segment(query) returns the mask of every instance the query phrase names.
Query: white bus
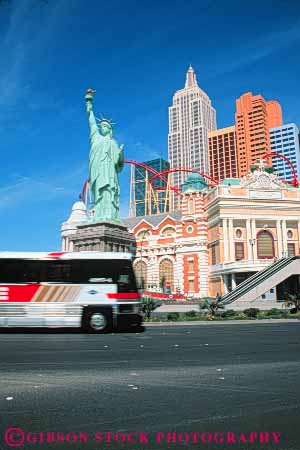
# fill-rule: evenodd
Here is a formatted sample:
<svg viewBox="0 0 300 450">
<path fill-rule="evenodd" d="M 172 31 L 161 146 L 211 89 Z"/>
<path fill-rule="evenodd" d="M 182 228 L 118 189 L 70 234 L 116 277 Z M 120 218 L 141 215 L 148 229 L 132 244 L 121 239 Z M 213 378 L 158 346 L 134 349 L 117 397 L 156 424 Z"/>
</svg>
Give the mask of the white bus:
<svg viewBox="0 0 300 450">
<path fill-rule="evenodd" d="M 98 333 L 110 332 L 117 329 L 131 327 L 140 327 L 142 322 L 140 307 L 140 297 L 137 290 L 135 278 L 132 266 L 132 255 L 127 253 L 99 252 L 67 252 L 48 253 L 32 252 L 0 252 L 0 327 L 81 327 L 84 331 Z"/>
</svg>

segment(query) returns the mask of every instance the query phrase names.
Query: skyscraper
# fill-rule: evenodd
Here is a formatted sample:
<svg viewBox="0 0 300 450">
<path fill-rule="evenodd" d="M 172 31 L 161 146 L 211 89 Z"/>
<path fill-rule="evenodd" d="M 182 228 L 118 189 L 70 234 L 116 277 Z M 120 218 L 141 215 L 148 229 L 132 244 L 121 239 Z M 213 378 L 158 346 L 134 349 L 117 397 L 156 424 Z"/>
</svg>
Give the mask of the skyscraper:
<svg viewBox="0 0 300 450">
<path fill-rule="evenodd" d="M 195 73 L 191 65 L 187 72 L 185 85 L 184 89 L 178 90 L 173 97 L 173 103 L 169 110 L 168 158 L 172 169 L 179 167 L 197 169 L 209 174 L 209 157 L 208 132 L 216 129 L 216 113 L 207 94 L 198 86 Z M 189 174 L 183 172 L 175 172 L 173 175 L 173 185 L 179 188 Z"/>
<path fill-rule="evenodd" d="M 253 164 L 261 157 L 265 154 L 271 152 L 269 129 L 275 127 L 282 125 L 282 113 L 280 104 L 274 100 L 266 102 L 264 98 L 260 95 L 253 95 L 249 92 L 242 95 L 236 102 L 236 111 L 235 115 L 238 155 L 238 160 L 239 176 L 243 176 L 247 174 Z M 271 158 L 267 161 L 271 166 L 272 160 Z"/>
<path fill-rule="evenodd" d="M 231 126 L 226 128 L 216 130 L 208 133 L 209 141 L 210 175 L 215 179 L 220 181 L 226 178 L 237 178 L 238 176 L 237 147 L 235 126 Z"/>
<path fill-rule="evenodd" d="M 289 159 L 292 163 L 294 165 L 298 180 L 300 176 L 300 159 L 299 136 L 299 128 L 293 123 L 289 123 L 291 124 L 286 124 L 279 127 L 271 128 L 270 130 L 271 148 L 272 152 L 275 152 L 283 155 Z M 282 159 L 278 158 L 273 158 L 273 166 L 279 177 L 289 181 L 293 180 L 292 170 L 288 163 Z"/>
</svg>

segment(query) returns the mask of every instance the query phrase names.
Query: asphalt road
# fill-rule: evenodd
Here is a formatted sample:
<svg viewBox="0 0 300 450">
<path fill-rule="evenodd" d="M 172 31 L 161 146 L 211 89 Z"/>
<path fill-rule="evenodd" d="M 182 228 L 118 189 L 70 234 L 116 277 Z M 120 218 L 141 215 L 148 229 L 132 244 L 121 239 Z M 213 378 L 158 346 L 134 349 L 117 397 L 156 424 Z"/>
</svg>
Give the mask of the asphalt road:
<svg viewBox="0 0 300 450">
<path fill-rule="evenodd" d="M 300 325 L 295 323 L 237 325 L 152 327 L 140 334 L 89 335 L 66 332 L 54 333 L 0 332 L 0 448 L 49 449 L 128 449 L 132 450 L 153 449 L 277 449 L 300 450 Z M 272 432 L 281 433 L 278 444 L 274 443 Z M 272 443 L 258 443 L 257 439 L 267 440 L 267 435 Z M 119 443 L 124 439 L 132 441 L 126 444 Z M 225 442 L 214 443 L 223 437 Z"/>
</svg>

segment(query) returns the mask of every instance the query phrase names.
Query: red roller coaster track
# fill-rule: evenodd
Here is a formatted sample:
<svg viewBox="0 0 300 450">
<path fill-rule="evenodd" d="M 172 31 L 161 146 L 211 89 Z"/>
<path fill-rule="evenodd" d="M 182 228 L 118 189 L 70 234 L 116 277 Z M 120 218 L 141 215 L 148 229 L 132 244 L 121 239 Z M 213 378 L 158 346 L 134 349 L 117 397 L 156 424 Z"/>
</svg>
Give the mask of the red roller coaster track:
<svg viewBox="0 0 300 450">
<path fill-rule="evenodd" d="M 209 181 L 212 186 L 218 185 L 219 181 L 199 170 L 190 169 L 181 167 L 164 170 L 159 172 L 147 165 L 133 160 L 124 160 L 124 163 L 130 164 L 144 169 L 151 173 L 152 175 L 149 180 L 149 182 L 154 190 L 160 190 L 167 189 L 168 180 L 163 176 L 172 173 L 177 172 L 198 173 Z M 262 156 L 262 159 L 265 159 L 269 157 L 274 157 L 282 159 L 288 163 L 292 171 L 293 177 L 293 181 L 289 183 L 295 187 L 299 187 L 300 185 L 296 172 L 295 168 L 291 161 L 285 156 L 281 154 L 274 152 L 270 152 Z M 82 198 L 84 199 L 86 195 L 89 188 L 89 179 L 84 184 L 82 191 Z M 153 186 L 153 181 L 158 178 L 159 178 L 165 183 L 164 187 Z M 182 194 L 181 193 L 181 189 L 177 187 L 171 185 L 170 188 L 173 191 L 178 195 Z"/>
<path fill-rule="evenodd" d="M 167 169 L 161 172 L 160 171 L 160 175 L 165 175 L 171 173 L 178 172 L 197 173 L 212 182 L 216 185 L 220 183 L 212 177 L 199 170 L 190 169 L 186 168 L 173 168 L 171 169 Z M 154 180 L 159 176 L 157 175 L 153 175 L 149 180 L 150 183 L 152 184 Z M 154 187 L 153 187 L 154 189 L 156 188 Z"/>
<path fill-rule="evenodd" d="M 299 180 L 298 180 L 294 165 L 292 163 L 287 157 L 283 155 L 276 152 L 271 152 L 266 154 L 261 158 L 264 159 L 265 159 L 269 157 L 275 157 L 280 158 L 287 162 L 291 168 L 293 176 L 293 181 L 289 184 L 291 184 L 295 187 L 299 187 Z"/>
</svg>

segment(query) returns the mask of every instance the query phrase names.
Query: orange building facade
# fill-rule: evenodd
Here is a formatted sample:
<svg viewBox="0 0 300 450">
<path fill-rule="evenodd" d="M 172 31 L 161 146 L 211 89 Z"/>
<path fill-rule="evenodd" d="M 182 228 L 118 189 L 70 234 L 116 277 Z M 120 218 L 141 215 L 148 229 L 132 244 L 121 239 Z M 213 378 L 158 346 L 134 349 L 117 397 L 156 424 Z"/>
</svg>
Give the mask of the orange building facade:
<svg viewBox="0 0 300 450">
<path fill-rule="evenodd" d="M 271 152 L 270 139 L 269 132 L 270 128 L 276 127 L 282 125 L 282 113 L 280 104 L 276 100 L 267 101 L 260 95 L 253 95 L 249 92 L 242 95 L 236 102 L 235 124 L 236 128 L 237 146 L 238 162 L 239 176 L 241 177 L 247 174 L 253 164 L 265 154 Z M 272 164 L 271 158 L 267 162 L 269 166 Z"/>
<path fill-rule="evenodd" d="M 216 130 L 208 133 L 209 145 L 210 175 L 215 179 L 220 181 L 226 178 L 234 178 L 238 177 L 238 166 L 237 147 L 235 126 L 231 126 L 226 128 Z"/>
<path fill-rule="evenodd" d="M 146 290 L 186 295 L 187 298 L 199 298 L 226 293 L 254 273 L 261 270 L 278 258 L 299 254 L 300 240 L 300 189 L 284 184 L 276 175 L 265 172 L 265 163 L 261 162 L 259 167 L 241 179 L 226 179 L 212 189 L 205 187 L 201 190 L 189 188 L 182 196 L 182 210 L 172 213 L 153 216 L 137 217 L 124 220 L 129 230 L 134 233 L 137 243 L 137 252 L 134 264 L 136 275 L 139 283 Z M 265 294 L 276 299 L 276 289 Z M 281 295 L 279 289 L 277 297 Z"/>
</svg>

